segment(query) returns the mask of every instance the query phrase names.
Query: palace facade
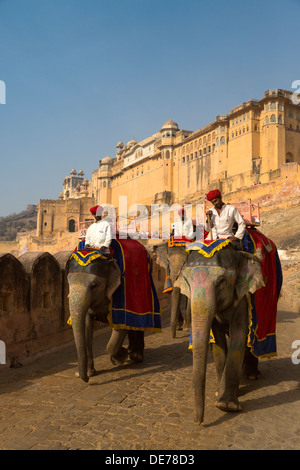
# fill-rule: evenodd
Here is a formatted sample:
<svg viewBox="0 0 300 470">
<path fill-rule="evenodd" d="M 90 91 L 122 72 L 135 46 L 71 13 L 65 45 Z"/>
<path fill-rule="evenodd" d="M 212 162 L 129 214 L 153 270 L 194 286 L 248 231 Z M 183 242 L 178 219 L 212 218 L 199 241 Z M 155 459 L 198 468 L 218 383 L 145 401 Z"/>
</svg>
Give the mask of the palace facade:
<svg viewBox="0 0 300 470">
<path fill-rule="evenodd" d="M 115 158 L 106 157 L 101 160 L 90 181 L 85 179 L 73 181 L 76 171 L 64 180 L 64 189 L 58 201 L 41 200 L 38 206 L 38 236 L 46 236 L 60 229 L 70 230 L 70 219 L 74 220 L 76 231 L 76 221 L 90 218 L 88 208 L 93 204 L 110 204 L 119 209 L 119 196 L 127 196 L 128 207 L 137 203 L 149 206 L 153 204 L 196 202 L 203 200 L 207 190 L 218 187 L 224 195 L 260 184 L 268 183 L 281 176 L 290 167 L 297 172 L 300 164 L 300 105 L 294 103 L 292 99 L 293 92 L 280 89 L 273 89 L 265 92 L 263 98 L 259 100 L 251 99 L 231 109 L 229 114 L 218 115 L 215 121 L 195 131 L 180 129 L 177 123 L 171 120 L 165 122 L 155 134 L 140 141 L 133 139 L 125 144 L 120 140 L 117 145 Z M 69 184 L 74 185 L 72 194 L 66 187 L 69 178 Z M 49 226 L 47 216 L 52 220 Z"/>
</svg>

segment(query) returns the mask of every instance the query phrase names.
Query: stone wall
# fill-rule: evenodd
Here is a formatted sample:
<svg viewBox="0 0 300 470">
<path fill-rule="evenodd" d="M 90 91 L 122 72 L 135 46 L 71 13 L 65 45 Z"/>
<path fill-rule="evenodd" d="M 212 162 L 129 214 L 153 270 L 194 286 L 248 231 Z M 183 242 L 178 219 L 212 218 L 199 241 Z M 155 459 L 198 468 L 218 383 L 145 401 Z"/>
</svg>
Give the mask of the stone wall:
<svg viewBox="0 0 300 470">
<path fill-rule="evenodd" d="M 14 367 L 39 353 L 43 353 L 73 340 L 72 328 L 66 323 L 69 317 L 68 297 L 69 291 L 67 279 L 68 269 L 68 261 L 73 250 L 66 250 L 52 254 L 48 252 L 28 252 L 17 257 L 10 253 L 0 253 L 0 340 L 4 342 L 6 347 L 6 362 L 8 366 Z M 159 297 L 162 311 L 168 306 L 169 296 L 162 294 L 165 272 L 153 261 L 152 275 Z"/>
</svg>

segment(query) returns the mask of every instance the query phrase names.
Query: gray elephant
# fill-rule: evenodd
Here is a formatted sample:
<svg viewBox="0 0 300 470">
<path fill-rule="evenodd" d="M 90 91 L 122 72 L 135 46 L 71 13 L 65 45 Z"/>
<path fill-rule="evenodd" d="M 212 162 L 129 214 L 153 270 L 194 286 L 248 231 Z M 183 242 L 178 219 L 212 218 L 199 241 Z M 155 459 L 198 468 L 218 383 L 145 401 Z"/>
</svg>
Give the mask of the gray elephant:
<svg viewBox="0 0 300 470">
<path fill-rule="evenodd" d="M 92 347 L 93 337 L 93 317 L 104 324 L 108 325 L 108 316 L 110 312 L 113 294 L 117 295 L 125 277 L 125 265 L 120 269 L 119 265 L 115 259 L 90 252 L 90 261 L 86 262 L 82 252 L 78 251 L 70 258 L 68 279 L 69 285 L 69 303 L 70 315 L 78 358 L 79 377 L 86 383 L 95 372 Z M 129 353 L 131 359 L 136 362 L 141 362 L 143 358 L 144 346 L 144 331 L 148 328 L 144 328 L 141 324 L 134 328 L 130 326 L 119 326 L 109 322 L 113 328 L 111 337 L 107 346 L 107 350 L 114 364 L 122 364 L 127 358 Z M 142 257 L 147 258 L 147 253 L 143 245 L 139 244 L 134 248 L 138 261 Z M 150 283 L 148 265 L 146 273 L 141 271 L 140 264 L 139 268 L 144 284 Z M 127 333 L 129 341 L 128 350 L 122 346 Z M 150 307 L 147 321 L 154 316 Z M 159 331 L 160 315 L 157 315 L 157 331 Z M 131 267 L 133 271 L 137 268 L 132 260 Z M 142 321 L 143 315 L 140 315 L 138 320 Z M 116 250 L 119 242 L 115 241 Z M 139 242 L 130 240 L 131 244 Z M 152 298 L 152 292 L 147 296 Z M 127 259 L 127 268 L 130 264 Z"/>
<path fill-rule="evenodd" d="M 186 250 L 186 244 L 180 246 L 180 245 L 169 246 L 168 240 L 157 245 L 153 245 L 153 253 L 156 255 L 158 264 L 164 268 L 165 268 L 169 275 L 172 287 L 171 296 L 171 334 L 174 339 L 176 336 L 176 329 L 182 326 L 188 329 L 190 328 L 191 320 L 191 314 L 190 299 L 185 296 L 174 284 L 180 272 L 180 270 L 186 258 L 185 248 Z"/>
<path fill-rule="evenodd" d="M 191 299 L 192 333 L 193 363 L 193 382 L 195 401 L 195 420 L 199 423 L 203 422 L 204 414 L 205 388 L 207 357 L 211 329 L 214 337 L 213 352 L 218 378 L 218 398 L 216 406 L 225 411 L 239 411 L 238 393 L 244 355 L 246 347 L 249 323 L 247 293 L 253 293 L 265 285 L 262 274 L 260 260 L 254 255 L 236 250 L 230 243 L 218 250 L 210 257 L 206 257 L 198 251 L 190 251 L 175 284 L 182 292 Z M 226 333 L 230 334 L 227 346 Z"/>
</svg>

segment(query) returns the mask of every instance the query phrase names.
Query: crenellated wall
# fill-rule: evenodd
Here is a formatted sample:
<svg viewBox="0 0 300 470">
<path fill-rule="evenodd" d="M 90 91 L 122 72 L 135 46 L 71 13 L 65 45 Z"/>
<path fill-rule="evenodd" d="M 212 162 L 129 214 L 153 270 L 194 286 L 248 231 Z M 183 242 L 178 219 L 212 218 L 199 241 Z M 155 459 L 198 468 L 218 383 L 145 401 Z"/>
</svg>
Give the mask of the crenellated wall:
<svg viewBox="0 0 300 470">
<path fill-rule="evenodd" d="M 33 356 L 69 342 L 73 340 L 73 330 L 67 323 L 69 316 L 68 296 L 69 292 L 67 279 L 68 269 L 68 262 L 72 251 L 63 251 L 53 254 L 46 252 L 28 252 L 16 258 L 12 253 L 0 253 L 0 340 L 5 342 L 6 350 L 6 364 L 12 367 Z M 162 293 L 166 273 L 154 261 L 152 275 L 159 297 L 162 309 L 168 305 L 168 295 Z"/>
</svg>

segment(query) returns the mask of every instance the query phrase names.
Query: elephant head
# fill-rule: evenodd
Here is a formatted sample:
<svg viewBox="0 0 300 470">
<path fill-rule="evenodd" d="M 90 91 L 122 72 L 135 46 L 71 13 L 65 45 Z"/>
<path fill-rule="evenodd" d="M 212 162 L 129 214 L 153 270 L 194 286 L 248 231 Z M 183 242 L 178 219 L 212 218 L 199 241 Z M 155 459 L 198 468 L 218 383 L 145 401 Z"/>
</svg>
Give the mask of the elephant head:
<svg viewBox="0 0 300 470">
<path fill-rule="evenodd" d="M 69 307 L 78 359 L 79 371 L 79 375 L 83 381 L 88 381 L 87 366 L 87 350 L 88 346 L 86 336 L 86 319 L 89 313 L 96 315 L 98 319 L 103 322 L 107 322 L 107 316 L 109 312 L 109 305 L 113 292 L 117 289 L 120 284 L 120 270 L 115 260 L 111 259 L 106 260 L 98 258 L 86 266 L 79 265 L 76 260 L 71 259 L 69 266 L 68 283 L 69 281 Z"/>
<path fill-rule="evenodd" d="M 186 295 L 191 299 L 193 355 L 193 380 L 195 399 L 195 408 L 196 420 L 199 424 L 203 421 L 204 413 L 205 382 L 208 347 L 211 327 L 214 321 L 227 322 L 230 328 L 232 345 L 228 348 L 227 365 L 223 364 L 222 377 L 222 385 L 223 389 L 221 395 L 226 397 L 227 403 L 235 402 L 232 406 L 238 408 L 237 394 L 238 390 L 240 373 L 246 341 L 248 328 L 248 306 L 246 296 L 249 292 L 253 293 L 264 285 L 259 258 L 247 253 L 235 250 L 233 246 L 228 245 L 221 250 L 216 252 L 210 259 L 195 251 L 189 253 L 175 284 Z M 229 381 L 231 386 L 233 382 L 232 390 L 228 391 Z"/>
<path fill-rule="evenodd" d="M 180 296 L 181 292 L 179 287 L 175 287 L 174 284 L 178 277 L 182 266 L 186 258 L 185 246 L 177 246 L 169 247 L 167 241 L 166 241 L 154 246 L 153 251 L 157 257 L 157 261 L 159 265 L 167 270 L 169 267 L 169 272 L 170 276 L 173 286 L 171 297 L 171 333 L 173 338 L 177 337 L 176 336 L 176 330 L 179 308 Z"/>
</svg>

